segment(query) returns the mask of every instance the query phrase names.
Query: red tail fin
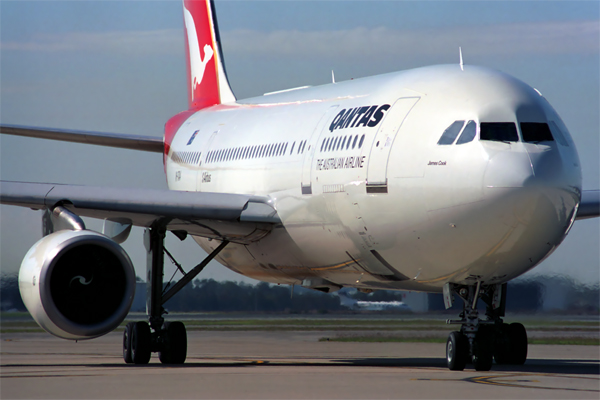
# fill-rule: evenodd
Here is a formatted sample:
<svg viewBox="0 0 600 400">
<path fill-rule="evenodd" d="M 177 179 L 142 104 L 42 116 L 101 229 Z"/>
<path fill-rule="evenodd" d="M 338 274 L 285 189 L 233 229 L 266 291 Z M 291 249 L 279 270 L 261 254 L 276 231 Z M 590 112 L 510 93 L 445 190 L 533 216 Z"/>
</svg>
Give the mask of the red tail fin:
<svg viewBox="0 0 600 400">
<path fill-rule="evenodd" d="M 186 50 L 188 73 L 188 83 L 189 105 L 190 109 L 199 109 L 218 104 L 232 102 L 236 100 L 229 85 L 222 60 L 219 35 L 213 0 L 183 0 L 183 9 L 186 34 Z"/>
</svg>

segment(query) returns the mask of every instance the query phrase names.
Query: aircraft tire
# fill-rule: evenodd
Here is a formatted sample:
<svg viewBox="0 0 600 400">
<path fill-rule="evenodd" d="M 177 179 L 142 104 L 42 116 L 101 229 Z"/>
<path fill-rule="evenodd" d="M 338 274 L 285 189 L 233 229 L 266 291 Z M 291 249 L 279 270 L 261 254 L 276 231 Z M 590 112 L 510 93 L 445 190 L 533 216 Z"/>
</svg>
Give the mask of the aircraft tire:
<svg viewBox="0 0 600 400">
<path fill-rule="evenodd" d="M 147 364 L 151 357 L 151 337 L 149 325 L 144 321 L 139 321 L 134 323 L 131 338 L 131 351 L 133 364 Z"/>
<path fill-rule="evenodd" d="M 473 344 L 473 348 L 472 363 L 476 371 L 490 371 L 493 361 L 493 332 L 487 325 L 480 325 Z"/>
<path fill-rule="evenodd" d="M 136 322 L 129 322 L 126 326 L 123 335 L 123 356 L 125 363 L 129 364 L 133 363 L 132 354 L 131 343 L 131 339 L 133 328 Z"/>
<path fill-rule="evenodd" d="M 187 336 L 185 326 L 182 322 L 176 321 L 174 322 L 166 322 L 164 326 L 165 340 L 164 348 L 159 353 L 159 358 L 162 364 L 183 364 L 185 361 L 187 353 Z"/>
<path fill-rule="evenodd" d="M 466 336 L 460 332 L 456 331 L 451 332 L 447 340 L 446 349 L 446 357 L 448 368 L 455 371 L 463 371 L 468 361 L 469 345 L 468 340 Z"/>
<path fill-rule="evenodd" d="M 497 364 L 510 364 L 512 361 L 512 349 L 509 332 L 510 331 L 509 324 L 503 323 L 496 332 L 494 344 L 494 358 Z"/>
<path fill-rule="evenodd" d="M 525 327 L 520 323 L 513 323 L 509 325 L 509 337 L 511 345 L 511 364 L 516 365 L 523 365 L 527 359 L 528 347 L 527 335 Z"/>
</svg>

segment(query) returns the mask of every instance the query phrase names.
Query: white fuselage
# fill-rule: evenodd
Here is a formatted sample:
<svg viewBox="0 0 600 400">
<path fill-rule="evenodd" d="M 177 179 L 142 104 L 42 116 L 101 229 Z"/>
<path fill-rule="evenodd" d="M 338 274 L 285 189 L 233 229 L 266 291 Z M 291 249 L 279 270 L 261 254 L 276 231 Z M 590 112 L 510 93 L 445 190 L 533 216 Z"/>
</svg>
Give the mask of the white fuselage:
<svg viewBox="0 0 600 400">
<path fill-rule="evenodd" d="M 559 116 L 536 90 L 510 76 L 484 68 L 454 65 L 430 67 L 316 87 L 278 93 L 200 110 L 185 122 L 174 137 L 165 165 L 169 188 L 175 190 L 268 195 L 282 222 L 266 237 L 249 245 L 231 244 L 217 258 L 224 265 L 249 277 L 276 283 L 303 284 L 308 287 L 349 286 L 366 289 L 402 289 L 440 291 L 444 283 L 503 283 L 533 268 L 561 242 L 573 223 L 581 192 L 581 174 L 576 148 Z M 519 137 L 516 141 L 480 140 L 480 123 L 515 122 Z M 562 140 L 525 142 L 519 123 L 524 123 L 546 123 L 561 130 Z M 456 121 L 474 121 L 475 137 L 464 144 L 437 144 L 445 130 Z M 219 244 L 214 241 L 196 237 L 196 241 L 208 252 Z"/>
</svg>

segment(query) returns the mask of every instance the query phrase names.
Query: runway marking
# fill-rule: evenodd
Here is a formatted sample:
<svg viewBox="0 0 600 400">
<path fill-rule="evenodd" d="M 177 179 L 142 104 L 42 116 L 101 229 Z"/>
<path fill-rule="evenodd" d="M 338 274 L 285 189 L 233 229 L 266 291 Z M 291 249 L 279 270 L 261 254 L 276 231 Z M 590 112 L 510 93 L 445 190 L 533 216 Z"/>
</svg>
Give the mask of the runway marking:
<svg viewBox="0 0 600 400">
<path fill-rule="evenodd" d="M 520 374 L 497 375 L 472 377 L 455 379 L 447 378 L 449 379 L 441 378 L 437 379 L 433 378 L 414 378 L 410 380 L 419 381 L 447 381 L 464 382 L 488 385 L 510 387 L 518 388 L 574 391 L 591 392 L 600 392 L 600 390 L 594 389 L 582 389 L 559 387 L 532 385 L 527 385 L 522 383 L 541 383 L 541 381 L 534 379 L 509 379 L 515 377 L 522 378 L 525 376 L 540 376 L 557 378 L 578 379 L 597 380 L 597 378 L 545 373 L 518 373 Z"/>
</svg>

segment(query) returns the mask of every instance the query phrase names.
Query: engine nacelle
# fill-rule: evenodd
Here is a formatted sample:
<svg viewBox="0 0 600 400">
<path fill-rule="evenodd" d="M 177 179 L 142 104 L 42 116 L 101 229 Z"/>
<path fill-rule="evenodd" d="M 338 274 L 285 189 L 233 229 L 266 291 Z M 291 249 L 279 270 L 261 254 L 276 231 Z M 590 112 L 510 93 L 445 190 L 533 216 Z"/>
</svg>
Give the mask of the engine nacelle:
<svg viewBox="0 0 600 400">
<path fill-rule="evenodd" d="M 124 320 L 131 306 L 135 294 L 136 280 L 134 268 L 128 255 L 119 245 L 105 236 L 89 230 L 61 230 L 53 233 L 39 240 L 27 253 L 22 263 L 19 274 L 19 288 L 24 303 L 36 322 L 49 333 L 62 338 L 79 340 L 90 339 L 103 335 L 112 331 Z"/>
</svg>

